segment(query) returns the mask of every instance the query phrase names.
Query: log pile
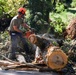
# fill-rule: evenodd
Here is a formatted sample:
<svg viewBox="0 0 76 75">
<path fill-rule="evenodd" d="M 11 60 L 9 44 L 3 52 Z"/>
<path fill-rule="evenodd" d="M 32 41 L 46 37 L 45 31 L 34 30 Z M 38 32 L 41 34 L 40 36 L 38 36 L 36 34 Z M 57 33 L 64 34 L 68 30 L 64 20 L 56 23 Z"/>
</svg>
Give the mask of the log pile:
<svg viewBox="0 0 76 75">
<path fill-rule="evenodd" d="M 42 71 L 51 71 L 51 69 L 49 69 L 46 65 L 42 64 L 44 65 L 38 64 L 26 63 L 13 62 L 12 62 L 5 60 L 0 60 L 0 68 L 3 70 L 16 70 L 20 71 L 18 70 L 23 71 L 37 71 L 41 72 Z"/>
</svg>

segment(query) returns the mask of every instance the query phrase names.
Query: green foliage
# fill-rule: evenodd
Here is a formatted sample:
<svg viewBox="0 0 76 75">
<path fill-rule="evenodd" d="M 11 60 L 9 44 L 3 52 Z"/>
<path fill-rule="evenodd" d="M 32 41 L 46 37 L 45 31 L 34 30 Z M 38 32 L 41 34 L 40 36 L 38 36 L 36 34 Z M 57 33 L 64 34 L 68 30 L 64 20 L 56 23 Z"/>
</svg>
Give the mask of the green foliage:
<svg viewBox="0 0 76 75">
<path fill-rule="evenodd" d="M 76 0 L 72 0 L 71 7 L 75 7 L 76 9 Z"/>
<path fill-rule="evenodd" d="M 56 9 L 55 7 L 56 11 L 57 12 L 61 12 L 65 10 L 64 5 L 64 4 L 59 3 L 57 4 L 56 5 Z"/>
<path fill-rule="evenodd" d="M 27 0 L 0 0 L 0 15 L 3 15 L 4 13 L 8 13 L 12 15 L 13 16 L 17 14 L 17 11 L 19 7 L 22 7 L 26 2 L 27 4 Z"/>
<path fill-rule="evenodd" d="M 5 1 L 4 0 L 0 0 L 0 15 L 2 15 L 3 14 L 5 10 L 4 11 Z"/>
<path fill-rule="evenodd" d="M 51 32 L 56 34 L 57 35 L 61 36 L 66 27 L 68 23 L 67 15 L 65 14 L 68 12 L 60 12 L 62 13 L 57 14 L 59 13 L 51 13 L 50 17 L 51 17 L 52 22 L 50 22 L 50 26 L 52 27 L 52 31 Z"/>
<path fill-rule="evenodd" d="M 53 32 L 54 32 L 61 36 L 63 32 L 66 28 L 66 27 L 69 23 L 70 20 L 74 17 L 75 17 L 75 14 L 71 13 L 72 12 L 67 12 L 67 10 L 65 11 L 63 11 L 59 13 L 52 12 L 50 13 L 50 17 L 52 21 L 50 24 L 51 27 L 52 25 Z"/>
<path fill-rule="evenodd" d="M 50 25 L 54 28 L 54 32 L 60 36 L 62 35 L 64 28 L 65 30 L 66 25 L 62 20 L 60 17 L 54 17 L 54 20 L 56 21 L 51 22 Z"/>
</svg>

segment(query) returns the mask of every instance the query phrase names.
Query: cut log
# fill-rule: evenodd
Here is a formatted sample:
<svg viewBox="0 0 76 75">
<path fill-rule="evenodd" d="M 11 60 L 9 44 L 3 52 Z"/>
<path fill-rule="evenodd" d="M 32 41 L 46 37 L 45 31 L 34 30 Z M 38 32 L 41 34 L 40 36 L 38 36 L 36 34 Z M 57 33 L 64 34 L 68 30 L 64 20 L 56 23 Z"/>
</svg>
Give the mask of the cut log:
<svg viewBox="0 0 76 75">
<path fill-rule="evenodd" d="M 51 42 L 44 37 L 39 36 L 34 34 L 33 34 L 29 36 L 29 41 L 34 44 L 38 46 L 41 50 L 43 59 L 45 64 L 49 67 L 54 70 L 60 70 L 65 67 L 68 61 L 67 55 L 58 47 L 53 45 Z"/>
</svg>

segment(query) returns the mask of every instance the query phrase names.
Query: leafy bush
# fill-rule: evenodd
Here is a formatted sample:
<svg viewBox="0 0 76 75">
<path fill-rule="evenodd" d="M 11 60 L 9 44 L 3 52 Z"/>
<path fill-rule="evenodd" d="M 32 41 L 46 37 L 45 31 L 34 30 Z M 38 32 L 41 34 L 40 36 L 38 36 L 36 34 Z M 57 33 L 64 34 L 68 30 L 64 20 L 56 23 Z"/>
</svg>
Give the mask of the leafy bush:
<svg viewBox="0 0 76 75">
<path fill-rule="evenodd" d="M 56 21 L 51 22 L 50 25 L 54 28 L 54 32 L 59 36 L 62 35 L 64 28 L 65 30 L 66 25 L 59 16 L 58 18 L 54 17 L 54 19 Z"/>
<path fill-rule="evenodd" d="M 57 12 L 61 12 L 65 10 L 64 8 L 64 4 L 59 3 L 57 4 L 56 5 L 56 9 L 55 7 L 56 11 Z"/>
<path fill-rule="evenodd" d="M 76 0 L 73 0 L 71 4 L 71 7 L 76 7 Z"/>
</svg>

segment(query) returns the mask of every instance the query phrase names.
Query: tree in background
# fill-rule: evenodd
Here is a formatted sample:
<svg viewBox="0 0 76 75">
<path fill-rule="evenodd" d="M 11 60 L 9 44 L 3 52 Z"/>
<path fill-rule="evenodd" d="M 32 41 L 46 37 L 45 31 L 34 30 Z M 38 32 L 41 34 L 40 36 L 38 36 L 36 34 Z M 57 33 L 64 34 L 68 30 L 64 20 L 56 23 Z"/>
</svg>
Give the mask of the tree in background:
<svg viewBox="0 0 76 75">
<path fill-rule="evenodd" d="M 30 15 L 28 21 L 29 25 L 30 25 L 35 28 L 36 28 L 37 32 L 42 31 L 48 32 L 47 31 L 49 27 L 49 23 L 50 19 L 49 17 L 49 13 L 55 11 L 53 12 L 60 13 L 62 11 L 63 12 L 65 8 L 64 6 L 66 5 L 64 4 L 68 5 L 68 1 L 70 4 L 72 0 L 67 0 L 69 1 L 65 0 L 0 0 L 0 6 L 1 4 L 0 11 L 0 16 L 4 14 L 4 13 L 8 13 L 12 16 L 16 15 L 17 11 L 18 8 L 23 6 L 24 4 L 28 4 L 28 8 L 30 9 L 27 9 L 31 12 L 28 14 L 27 15 L 31 14 Z"/>
<path fill-rule="evenodd" d="M 30 13 L 30 25 L 35 28 L 36 28 L 36 29 L 38 33 L 41 29 L 47 31 L 48 30 L 49 20 L 50 22 L 49 13 L 54 11 L 55 12 L 60 13 L 60 12 L 65 10 L 65 8 L 69 6 L 72 1 L 73 0 L 69 0 L 69 4 L 67 0 L 28 0 Z M 67 6 L 66 7 L 66 5 L 67 5 Z"/>
<path fill-rule="evenodd" d="M 46 30 L 49 23 L 49 14 L 52 9 L 52 4 L 51 0 L 28 0 L 30 12 L 30 22 L 31 26 L 36 28 L 37 32 L 38 32 L 42 29 L 40 28 L 44 28 L 45 25 Z"/>
</svg>

